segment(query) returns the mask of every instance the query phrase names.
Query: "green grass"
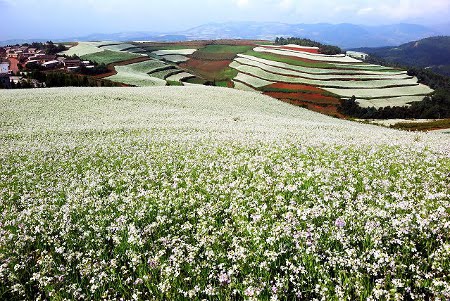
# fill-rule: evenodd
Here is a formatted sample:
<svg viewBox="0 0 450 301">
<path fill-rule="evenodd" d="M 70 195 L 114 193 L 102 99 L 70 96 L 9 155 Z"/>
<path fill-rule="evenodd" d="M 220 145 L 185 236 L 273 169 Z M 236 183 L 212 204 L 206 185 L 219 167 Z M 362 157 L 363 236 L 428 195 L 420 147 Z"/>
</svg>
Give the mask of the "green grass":
<svg viewBox="0 0 450 301">
<path fill-rule="evenodd" d="M 182 82 L 176 81 L 167 81 L 167 85 L 170 86 L 183 86 Z"/>
<path fill-rule="evenodd" d="M 306 62 L 286 56 L 279 55 L 275 54 L 258 52 L 252 50 L 248 50 L 245 54 L 248 55 L 263 59 L 290 64 L 292 65 L 306 67 L 315 68 L 334 69 L 337 67 L 333 65 L 328 63 L 320 62 Z"/>
<path fill-rule="evenodd" d="M 235 70 L 237 69 L 230 68 L 229 67 L 223 70 L 219 73 L 218 74 L 218 78 L 215 80 L 223 81 L 230 80 L 236 77 L 239 72 L 239 71 Z"/>
<path fill-rule="evenodd" d="M 207 53 L 234 53 L 232 54 L 244 53 L 254 48 L 252 47 L 254 46 L 244 46 L 224 45 L 209 45 L 205 47 L 199 50 L 199 51 Z"/>
<path fill-rule="evenodd" d="M 426 131 L 438 129 L 449 129 L 450 127 L 450 119 L 442 119 L 444 120 L 440 120 L 428 122 L 420 122 L 406 123 L 408 122 L 402 123 L 398 123 L 394 125 L 390 126 L 393 128 L 405 130 L 416 131 Z"/>
<path fill-rule="evenodd" d="M 171 69 L 167 69 L 150 73 L 149 74 L 150 76 L 162 79 L 164 79 L 174 74 L 182 72 L 181 70 L 174 68 L 169 68 Z"/>
<path fill-rule="evenodd" d="M 141 57 L 143 57 L 139 55 L 126 52 L 121 52 L 105 50 L 100 52 L 95 53 L 82 56 L 81 59 L 90 61 L 95 62 L 99 64 L 105 64 L 107 65 L 113 63 L 129 60 Z"/>
<path fill-rule="evenodd" d="M 188 78 L 185 82 L 194 84 L 198 84 L 203 85 L 205 82 L 205 80 L 198 77 L 191 77 L 193 78 Z"/>
<path fill-rule="evenodd" d="M 189 49 L 196 49 L 196 47 L 191 47 L 180 45 L 174 45 L 156 46 L 141 46 L 140 44 L 136 44 L 136 47 L 146 50 L 146 51 L 151 52 L 161 50 L 170 50 Z"/>
<path fill-rule="evenodd" d="M 245 53 L 253 48 L 253 46 L 245 46 L 223 45 L 209 45 L 200 49 L 192 55 L 193 58 L 201 60 L 211 60 L 215 61 L 226 60 L 233 60 L 237 54 L 241 53 Z"/>
<path fill-rule="evenodd" d="M 216 81 L 215 85 L 219 87 L 228 87 L 228 85 L 229 81 Z"/>
</svg>

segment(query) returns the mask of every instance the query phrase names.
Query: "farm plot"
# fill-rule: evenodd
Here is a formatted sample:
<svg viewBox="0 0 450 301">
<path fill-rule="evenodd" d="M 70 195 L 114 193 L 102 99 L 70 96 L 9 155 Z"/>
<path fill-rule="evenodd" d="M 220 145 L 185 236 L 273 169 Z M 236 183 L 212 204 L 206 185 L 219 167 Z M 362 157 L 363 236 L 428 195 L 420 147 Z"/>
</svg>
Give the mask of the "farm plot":
<svg viewBox="0 0 450 301">
<path fill-rule="evenodd" d="M 405 74 L 401 74 L 397 75 L 388 73 L 378 74 L 326 74 L 311 74 L 269 65 L 249 59 L 239 57 L 234 60 L 241 64 L 260 68 L 261 69 L 273 73 L 283 75 L 300 77 L 309 79 L 322 80 L 382 80 L 391 80 L 410 79 L 413 78 Z"/>
<path fill-rule="evenodd" d="M 290 44 L 281 46 L 277 45 L 260 45 L 266 48 L 281 49 L 291 50 L 296 51 L 306 52 L 315 54 L 319 54 L 319 47 L 315 47 L 301 46 L 293 44 Z"/>
<path fill-rule="evenodd" d="M 241 82 L 237 81 L 233 81 L 234 89 L 242 91 L 246 91 L 258 93 L 262 93 L 262 92 L 251 87 Z"/>
<path fill-rule="evenodd" d="M 127 68 L 127 66 L 116 66 L 115 68 L 118 74 L 105 78 L 107 79 L 116 82 L 122 83 L 139 87 L 158 86 L 166 86 L 166 81 L 158 78 L 152 77 L 145 73 L 137 72 L 130 68 Z"/>
<path fill-rule="evenodd" d="M 297 77 L 288 76 L 276 74 L 263 70 L 259 68 L 241 64 L 235 61 L 229 66 L 241 72 L 246 73 L 265 80 L 277 82 L 296 83 L 319 86 L 320 87 L 324 87 L 348 89 L 359 88 L 371 89 L 380 88 L 386 88 L 400 86 L 413 86 L 418 85 L 417 78 L 406 79 L 402 80 L 384 80 L 362 81 L 346 81 L 330 80 L 326 81 L 320 80 L 315 80 Z"/>
<path fill-rule="evenodd" d="M 166 79 L 166 78 L 175 74 L 183 72 L 183 71 L 172 66 L 169 67 L 169 68 L 152 72 L 149 73 L 150 76 L 162 79 Z"/>
<path fill-rule="evenodd" d="M 256 47 L 253 51 L 260 52 L 266 52 L 281 55 L 295 57 L 309 60 L 314 61 L 328 62 L 349 63 L 357 63 L 362 61 L 343 55 L 338 55 L 334 56 L 328 55 L 323 55 L 303 52 L 287 50 L 283 50 L 275 49 L 260 47 Z"/>
<path fill-rule="evenodd" d="M 151 60 L 153 59 L 133 64 L 127 65 L 125 66 L 135 72 L 144 73 L 149 73 L 166 68 L 173 68 L 173 66 L 165 64 L 165 63 L 158 60 Z"/>
<path fill-rule="evenodd" d="M 155 86 L 163 86 L 167 83 L 165 80 L 154 77 L 150 77 L 147 73 L 152 70 L 155 70 L 160 65 L 155 63 L 155 61 L 147 61 L 138 63 L 122 66 L 115 66 L 115 70 L 117 71 L 117 74 L 106 78 L 112 81 L 140 87 Z"/>
<path fill-rule="evenodd" d="M 152 54 L 160 56 L 175 55 L 181 55 L 183 56 L 190 55 L 197 51 L 197 49 L 173 49 L 171 50 L 160 50 L 152 52 Z"/>
<path fill-rule="evenodd" d="M 275 83 L 273 82 L 256 77 L 246 74 L 242 73 L 238 73 L 236 77 L 232 80 L 235 81 L 236 83 L 236 81 L 244 83 L 252 87 L 257 88 L 258 88 L 269 85 Z"/>
<path fill-rule="evenodd" d="M 169 62 L 176 63 L 181 63 L 185 62 L 189 60 L 189 58 L 183 55 L 179 55 L 173 54 L 175 55 L 166 55 L 160 56 L 161 59 Z"/>
<path fill-rule="evenodd" d="M 77 88 L 10 90 L 0 92 L 0 295 L 3 300 L 71 300 L 75 298 L 86 300 L 354 300 L 449 300 L 450 230 L 449 200 L 450 136 L 436 133 L 410 133 L 328 117 L 283 103 L 263 95 L 229 89 L 201 87 L 155 88 Z"/>
<path fill-rule="evenodd" d="M 304 101 L 309 102 L 320 105 L 331 105 L 335 106 L 340 104 L 339 99 L 329 96 L 325 96 L 321 94 L 312 93 L 294 92 L 290 93 L 284 92 L 264 92 L 264 94 L 270 96 L 274 98 L 285 100 Z"/>
<path fill-rule="evenodd" d="M 394 106 L 408 106 L 413 102 L 419 102 L 423 100 L 424 96 L 401 96 L 399 97 L 386 98 L 376 99 L 356 99 L 356 100 L 359 104 L 360 107 L 371 107 L 380 108 L 389 106 L 393 107 Z"/>
<path fill-rule="evenodd" d="M 171 75 L 166 78 L 167 81 L 176 82 L 181 82 L 185 79 L 191 78 L 196 76 L 186 72 L 181 72 L 179 73 L 178 73 Z"/>
<path fill-rule="evenodd" d="M 103 51 L 95 53 L 84 55 L 80 57 L 84 60 L 87 60 L 95 62 L 99 64 L 104 64 L 108 65 L 108 64 L 120 62 L 142 57 L 141 55 L 133 54 L 134 53 L 120 52 L 107 50 L 103 50 Z"/>
<path fill-rule="evenodd" d="M 136 48 L 142 51 L 143 51 L 142 49 L 138 48 L 134 45 L 126 43 L 122 43 L 124 44 L 107 45 L 105 46 L 101 46 L 99 47 L 106 50 L 115 51 L 126 51 L 127 49 Z"/>
<path fill-rule="evenodd" d="M 353 96 L 359 99 L 361 98 L 364 99 L 386 98 L 405 96 L 426 96 L 434 91 L 430 88 L 422 84 L 418 84 L 417 86 L 396 87 L 392 88 L 376 89 L 350 89 L 328 88 L 323 88 L 332 93 L 345 97 L 349 98 Z"/>
<path fill-rule="evenodd" d="M 332 65 L 327 65 L 325 69 L 319 68 L 313 68 L 301 66 L 293 64 L 288 64 L 281 61 L 272 60 L 243 54 L 239 54 L 238 57 L 244 59 L 250 60 L 265 64 L 271 66 L 297 71 L 310 74 L 331 74 L 362 75 L 388 75 L 385 71 L 356 70 L 352 70 L 337 68 L 331 69 Z M 403 76 L 407 77 L 407 71 L 397 71 L 388 73 L 391 76 Z"/>
<path fill-rule="evenodd" d="M 63 52 L 61 54 L 65 55 L 70 56 L 76 55 L 80 57 L 91 54 L 103 52 L 104 50 L 97 47 L 97 44 L 94 42 L 79 42 L 78 44 Z"/>
</svg>

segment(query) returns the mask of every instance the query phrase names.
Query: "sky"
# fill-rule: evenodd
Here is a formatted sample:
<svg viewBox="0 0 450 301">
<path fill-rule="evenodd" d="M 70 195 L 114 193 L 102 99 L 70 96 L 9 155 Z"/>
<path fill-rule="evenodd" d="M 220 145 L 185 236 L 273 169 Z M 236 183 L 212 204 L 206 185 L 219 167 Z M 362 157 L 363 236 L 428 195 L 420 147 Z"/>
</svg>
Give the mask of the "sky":
<svg viewBox="0 0 450 301">
<path fill-rule="evenodd" d="M 161 32 L 165 33 L 180 31 L 204 24 L 237 21 L 246 21 L 296 23 L 347 23 L 373 25 L 405 22 L 428 25 L 450 23 L 450 0 L 316 0 L 166 0 L 162 1 L 148 0 L 0 0 L 0 40 L 15 39 L 80 37 L 94 33 L 114 33 L 132 31 Z"/>
</svg>

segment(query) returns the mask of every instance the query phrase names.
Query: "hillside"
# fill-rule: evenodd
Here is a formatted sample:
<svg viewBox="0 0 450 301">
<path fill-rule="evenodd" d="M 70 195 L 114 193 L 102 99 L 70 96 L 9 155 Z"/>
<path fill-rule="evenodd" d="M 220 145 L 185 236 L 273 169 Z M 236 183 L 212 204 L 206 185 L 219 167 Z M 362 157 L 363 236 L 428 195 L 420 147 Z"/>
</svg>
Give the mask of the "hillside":
<svg viewBox="0 0 450 301">
<path fill-rule="evenodd" d="M 450 36 L 441 36 L 437 37 L 433 37 L 411 42 L 395 47 L 367 48 L 360 48 L 357 50 L 368 53 L 385 60 L 407 66 L 415 66 L 425 68 L 429 68 L 437 73 L 450 76 Z"/>
<path fill-rule="evenodd" d="M 394 293 L 397 299 L 444 299 L 448 297 L 449 235 L 450 217 L 448 213 L 450 154 L 449 135 L 410 133 L 336 119 L 295 107 L 258 94 L 211 87 L 160 87 L 154 88 L 72 88 L 0 91 L 0 246 L 0 296 L 6 300 L 40 299 L 59 300 L 75 297 L 90 300 L 125 300 L 250 299 L 389 299 Z"/>
</svg>

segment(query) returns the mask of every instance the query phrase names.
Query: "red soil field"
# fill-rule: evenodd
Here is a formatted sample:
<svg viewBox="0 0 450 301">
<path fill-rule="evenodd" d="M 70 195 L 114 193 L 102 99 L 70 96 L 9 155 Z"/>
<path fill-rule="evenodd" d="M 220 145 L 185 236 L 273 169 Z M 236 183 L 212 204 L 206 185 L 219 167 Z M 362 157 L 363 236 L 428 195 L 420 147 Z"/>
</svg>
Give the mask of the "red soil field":
<svg viewBox="0 0 450 301">
<path fill-rule="evenodd" d="M 297 100 L 304 101 L 316 104 L 327 105 L 338 105 L 340 104 L 339 100 L 333 97 L 327 96 L 320 94 L 301 93 L 301 92 L 292 93 L 276 92 L 266 92 L 263 94 L 273 97 L 273 98 L 282 99 Z"/>
<path fill-rule="evenodd" d="M 228 67 L 231 62 L 230 60 L 214 61 L 207 61 L 195 59 L 192 58 L 186 62 L 179 65 L 181 68 L 190 70 L 197 75 L 201 77 L 210 78 L 215 78 L 219 77 L 221 72 Z"/>
<path fill-rule="evenodd" d="M 266 87 L 271 88 L 282 89 L 296 91 L 296 90 L 309 91 L 321 93 L 325 91 L 321 89 L 313 86 L 304 85 L 300 84 L 293 84 L 285 83 L 277 82 L 279 83 L 275 83 L 268 86 Z"/>
</svg>

